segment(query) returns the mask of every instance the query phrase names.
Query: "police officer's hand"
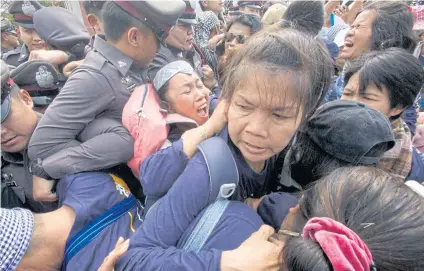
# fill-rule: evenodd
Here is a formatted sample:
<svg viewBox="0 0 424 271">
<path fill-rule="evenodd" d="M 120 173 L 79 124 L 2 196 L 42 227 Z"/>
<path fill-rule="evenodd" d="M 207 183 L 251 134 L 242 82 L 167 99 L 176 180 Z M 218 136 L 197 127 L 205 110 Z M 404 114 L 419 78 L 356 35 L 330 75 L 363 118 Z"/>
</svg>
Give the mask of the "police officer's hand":
<svg viewBox="0 0 424 271">
<path fill-rule="evenodd" d="M 69 77 L 74 69 L 78 67 L 82 64 L 84 60 L 79 60 L 81 61 L 73 61 L 69 63 L 64 66 L 63 71 L 62 71 L 64 76 Z"/>
<path fill-rule="evenodd" d="M 129 240 L 128 238 L 125 242 L 122 237 L 120 237 L 117 242 L 114 249 L 109 254 L 104 260 L 102 264 L 99 268 L 98 271 L 113 271 L 116 263 L 122 255 L 126 253 L 129 247 Z"/>
<path fill-rule="evenodd" d="M 204 65 L 203 67 L 202 65 L 202 71 L 204 76 L 203 78 L 203 82 L 206 87 L 211 90 L 212 90 L 212 88 L 216 82 L 213 71 L 208 65 Z"/>
<path fill-rule="evenodd" d="M 57 201 L 57 197 L 55 192 L 54 194 L 52 191 L 54 185 L 54 181 L 50 181 L 36 176 L 33 176 L 33 195 L 34 199 L 38 201 L 51 202 Z"/>
<path fill-rule="evenodd" d="M 284 243 L 271 237 L 275 232 L 273 228 L 264 224 L 258 231 L 254 233 L 236 249 L 231 251 L 223 251 L 221 259 L 221 271 L 228 271 L 240 270 L 247 271 L 265 271 L 280 270 L 283 261 L 282 256 L 282 251 Z"/>
<path fill-rule="evenodd" d="M 31 50 L 29 57 L 29 61 L 34 60 L 41 60 L 46 61 L 54 65 L 58 65 L 63 63 L 67 61 L 68 60 L 68 56 L 65 52 L 58 50 L 33 50 L 32 52 Z"/>
</svg>

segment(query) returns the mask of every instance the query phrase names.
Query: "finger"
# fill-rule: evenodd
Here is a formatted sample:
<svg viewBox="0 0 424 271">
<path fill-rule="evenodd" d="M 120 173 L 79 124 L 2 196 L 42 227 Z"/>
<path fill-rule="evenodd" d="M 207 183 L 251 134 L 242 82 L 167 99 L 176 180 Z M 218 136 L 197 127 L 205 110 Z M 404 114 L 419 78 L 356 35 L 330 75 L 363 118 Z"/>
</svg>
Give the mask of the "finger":
<svg viewBox="0 0 424 271">
<path fill-rule="evenodd" d="M 270 237 L 268 240 L 269 242 L 273 244 L 277 247 L 281 247 L 284 243 L 281 241 L 273 237 Z"/>
<path fill-rule="evenodd" d="M 116 248 L 124 242 L 124 238 L 123 237 L 119 237 L 115 246 L 115 248 Z"/>
<path fill-rule="evenodd" d="M 252 238 L 253 237 L 263 240 L 268 240 L 275 232 L 275 230 L 271 227 L 267 225 L 262 225 L 258 231 L 252 234 Z"/>
</svg>

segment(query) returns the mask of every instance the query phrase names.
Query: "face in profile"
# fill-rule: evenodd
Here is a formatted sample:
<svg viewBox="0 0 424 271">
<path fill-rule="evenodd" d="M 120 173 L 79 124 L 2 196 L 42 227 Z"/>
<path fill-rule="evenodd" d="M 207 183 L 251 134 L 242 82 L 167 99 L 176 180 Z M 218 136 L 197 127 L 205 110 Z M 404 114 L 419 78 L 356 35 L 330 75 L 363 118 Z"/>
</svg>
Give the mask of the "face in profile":
<svg viewBox="0 0 424 271">
<path fill-rule="evenodd" d="M 179 22 L 170 30 L 169 35 L 165 41 L 166 44 L 186 52 L 191 50 L 193 46 L 194 38 L 194 36 L 193 25 L 181 22 Z"/>
<path fill-rule="evenodd" d="M 169 107 L 169 112 L 176 113 L 194 120 L 199 125 L 205 124 L 209 117 L 209 94 L 210 90 L 205 87 L 199 77 L 196 73 L 191 74 L 177 73 L 169 82 L 169 87 L 165 96 Z"/>
<path fill-rule="evenodd" d="M 353 60 L 358 58 L 364 53 L 370 50 L 371 46 L 372 34 L 372 25 L 374 20 L 376 16 L 375 11 L 371 10 L 367 10 L 360 13 L 355 20 L 351 26 L 345 37 L 344 44 L 342 49 L 340 53 L 340 57 L 346 60 Z"/>
</svg>

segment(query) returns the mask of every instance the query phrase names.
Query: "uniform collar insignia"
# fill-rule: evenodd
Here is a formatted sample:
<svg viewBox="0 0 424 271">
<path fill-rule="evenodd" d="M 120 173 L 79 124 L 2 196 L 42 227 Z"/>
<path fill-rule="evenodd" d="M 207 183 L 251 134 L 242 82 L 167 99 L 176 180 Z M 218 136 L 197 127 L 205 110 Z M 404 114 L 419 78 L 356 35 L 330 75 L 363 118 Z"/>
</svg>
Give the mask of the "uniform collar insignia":
<svg viewBox="0 0 424 271">
<path fill-rule="evenodd" d="M 24 1 L 22 5 L 22 9 L 23 13 L 27 16 L 33 17 L 34 13 L 36 12 L 36 8 L 34 7 L 30 1 L 26 0 L 27 1 Z"/>
<path fill-rule="evenodd" d="M 120 68 L 128 66 L 127 65 L 127 63 L 121 60 L 117 62 L 119 63 L 118 64 Z"/>
<path fill-rule="evenodd" d="M 36 72 L 36 78 L 35 76 L 38 85 L 43 88 L 48 88 L 53 86 L 54 84 L 54 78 L 51 72 L 49 71 L 48 70 L 46 66 L 43 65 L 39 67 L 38 72 Z"/>
</svg>

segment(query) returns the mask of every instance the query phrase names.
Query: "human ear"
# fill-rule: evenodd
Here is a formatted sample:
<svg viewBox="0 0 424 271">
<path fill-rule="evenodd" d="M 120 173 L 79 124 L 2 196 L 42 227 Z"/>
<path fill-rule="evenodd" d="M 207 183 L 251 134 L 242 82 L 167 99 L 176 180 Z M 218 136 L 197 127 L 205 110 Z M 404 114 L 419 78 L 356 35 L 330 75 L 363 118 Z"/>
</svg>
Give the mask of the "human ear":
<svg viewBox="0 0 424 271">
<path fill-rule="evenodd" d="M 33 101 L 29 93 L 25 90 L 21 89 L 19 92 L 19 96 L 22 101 L 24 104 L 26 106 L 31 109 L 33 109 L 34 103 L 33 105 Z"/>
</svg>

